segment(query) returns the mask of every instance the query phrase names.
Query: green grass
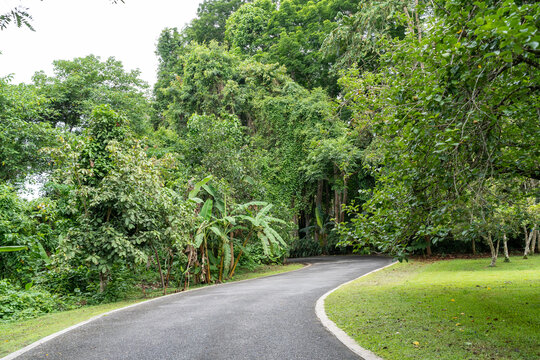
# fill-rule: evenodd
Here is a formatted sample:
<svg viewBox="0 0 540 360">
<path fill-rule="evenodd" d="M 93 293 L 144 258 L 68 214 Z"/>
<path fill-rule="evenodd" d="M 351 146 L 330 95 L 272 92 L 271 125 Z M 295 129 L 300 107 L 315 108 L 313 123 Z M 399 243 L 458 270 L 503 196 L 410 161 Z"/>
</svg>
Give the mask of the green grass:
<svg viewBox="0 0 540 360">
<path fill-rule="evenodd" d="M 499 262 L 495 268 L 488 268 L 489 259 L 462 260 L 450 260 L 434 262 L 415 262 L 399 264 L 360 279 L 336 291 L 326 299 L 325 305 L 328 316 L 363 347 L 386 359 L 540 359 L 540 256 L 533 256 L 526 260 L 518 257 L 512 257 L 510 263 Z"/>
<path fill-rule="evenodd" d="M 146 292 L 146 298 L 141 298 L 142 294 L 139 292 L 132 294 L 130 299 L 124 301 L 94 306 L 87 306 L 74 310 L 48 314 L 37 318 L 16 322 L 4 323 L 0 323 L 0 357 L 4 356 L 49 335 L 100 314 L 132 304 L 140 302 L 151 298 L 160 296 L 162 291 L 158 289 Z M 272 275 L 299 269 L 305 265 L 299 264 L 292 264 L 288 265 L 263 265 L 251 271 L 240 268 L 232 281 L 237 281 Z M 170 289 L 170 293 L 174 292 L 174 289 Z"/>
</svg>

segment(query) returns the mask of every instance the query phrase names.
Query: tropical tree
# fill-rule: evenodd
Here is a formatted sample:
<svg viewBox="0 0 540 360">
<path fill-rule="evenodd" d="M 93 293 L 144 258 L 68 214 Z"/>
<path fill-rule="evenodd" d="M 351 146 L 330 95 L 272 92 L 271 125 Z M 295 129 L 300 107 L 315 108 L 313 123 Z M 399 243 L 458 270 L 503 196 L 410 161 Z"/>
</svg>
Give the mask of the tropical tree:
<svg viewBox="0 0 540 360">
<path fill-rule="evenodd" d="M 161 174 L 161 167 L 165 165 L 166 158 L 160 161 L 148 158 L 141 143 L 132 139 L 128 132 L 125 118 L 115 113 L 110 107 L 102 106 L 94 110 L 91 117 L 85 139 L 74 143 L 64 142 L 64 147 L 51 151 L 61 165 L 55 175 L 55 182 L 66 184 L 70 187 L 69 197 L 70 211 L 74 221 L 66 236 L 61 240 L 60 245 L 64 258 L 74 265 L 82 264 L 99 272 L 100 290 L 104 290 L 115 264 L 133 264 L 144 263 L 149 257 L 154 256 L 159 268 L 162 286 L 166 286 L 157 248 L 164 246 L 170 249 L 174 247 L 182 249 L 187 240 L 184 231 L 187 211 L 184 204 L 173 191 L 165 188 Z"/>
</svg>

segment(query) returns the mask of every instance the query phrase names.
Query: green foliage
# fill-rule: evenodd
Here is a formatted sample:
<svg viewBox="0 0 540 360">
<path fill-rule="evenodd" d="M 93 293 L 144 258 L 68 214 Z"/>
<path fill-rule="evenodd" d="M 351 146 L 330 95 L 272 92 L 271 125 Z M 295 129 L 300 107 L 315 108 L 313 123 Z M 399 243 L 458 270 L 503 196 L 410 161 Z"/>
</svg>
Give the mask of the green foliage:
<svg viewBox="0 0 540 360">
<path fill-rule="evenodd" d="M 47 103 L 46 99 L 38 94 L 33 87 L 26 85 L 11 85 L 8 78 L 1 78 L 0 83 L 0 181 L 8 181 L 13 183 L 22 181 L 26 175 L 36 173 L 44 169 L 47 164 L 47 159 L 39 154 L 38 150 L 44 146 L 50 146 L 54 137 L 54 132 L 48 124 L 42 122 L 42 107 Z"/>
<path fill-rule="evenodd" d="M 402 39 L 405 35 L 405 26 L 399 19 L 399 15 L 405 6 L 409 5 L 409 1 L 399 0 L 370 0 L 359 2 L 357 12 L 350 14 L 338 14 L 337 25 L 324 40 L 321 50 L 328 55 L 336 56 L 335 62 L 332 66 L 331 73 L 335 74 L 341 71 L 346 71 L 355 65 L 364 70 L 371 71 L 378 66 L 379 56 L 389 50 L 381 40 L 398 38 Z"/>
<path fill-rule="evenodd" d="M 223 42 L 226 25 L 227 20 L 233 12 L 237 10 L 242 4 L 248 2 L 245 0 L 204 0 L 199 6 L 197 12 L 197 18 L 193 19 L 191 23 L 186 27 L 185 31 L 187 42 L 194 41 L 200 43 L 209 43 L 212 41 Z"/>
<path fill-rule="evenodd" d="M 30 286 L 29 289 L 19 289 L 6 280 L 0 280 L 0 322 L 25 319 L 34 317 L 57 310 L 62 309 L 63 305 L 59 299 L 46 291 L 35 289 Z"/>
<path fill-rule="evenodd" d="M 225 35 L 230 44 L 233 48 L 237 48 L 243 53 L 251 56 L 257 53 L 268 51 L 269 35 L 269 25 L 272 13 L 275 8 L 270 0 L 257 0 L 257 1 L 243 5 L 228 18 L 227 22 Z"/>
<path fill-rule="evenodd" d="M 20 6 L 17 6 L 11 10 L 4 13 L 0 15 L 0 30 L 4 30 L 12 23 L 13 23 L 20 28 L 24 25 L 30 30 L 34 31 L 32 24 L 31 26 L 32 16 L 28 13 L 28 9 Z"/>
<path fill-rule="evenodd" d="M 479 2 L 475 3 L 448 1 L 439 8 L 419 7 L 407 10 L 401 17 L 408 30 L 406 38 L 387 43 L 390 49 L 383 57 L 384 66 L 376 73 L 363 73 L 360 77 L 358 70 L 353 70 L 340 82 L 347 90 L 346 99 L 353 104 L 356 126 L 370 128 L 377 135 L 364 157 L 378 181 L 375 191 L 354 221 L 355 237 L 361 237 L 360 243 L 367 241 L 399 256 L 446 237 L 452 230 L 455 218 L 473 216 L 477 233 L 486 236 L 490 230 L 484 225 L 493 221 L 490 208 L 496 206 L 494 187 L 501 181 L 517 184 L 527 181 L 534 183 L 539 179 L 540 148 L 536 139 L 540 136 L 537 114 L 539 73 L 535 46 L 539 28 L 534 15 L 540 11 L 538 4 L 517 4 L 511 1 Z M 517 197 L 530 196 L 537 191 L 537 185 L 532 185 Z"/>
<path fill-rule="evenodd" d="M 106 276 L 118 262 L 140 263 L 146 261 L 148 257 L 146 250 L 162 243 L 181 246 L 185 241 L 182 236 L 182 227 L 184 223 L 183 204 L 173 192 L 164 187 L 160 166 L 166 166 L 167 158 L 159 162 L 148 158 L 140 142 L 129 139 L 121 117 L 105 106 L 94 110 L 85 141 L 73 144 L 65 143 L 64 147 L 55 153 L 63 164 L 55 176 L 56 182 L 63 183 L 71 187 L 69 194 L 69 210 L 75 220 L 66 237 L 62 239 L 60 244 L 63 256 L 71 263 L 78 265 L 84 264 Z"/>
<path fill-rule="evenodd" d="M 148 85 L 139 78 L 140 72 L 136 70 L 128 72 L 124 70 L 122 63 L 111 57 L 104 61 L 94 55 L 70 60 L 58 60 L 53 62 L 55 76 L 49 77 L 42 72 L 37 72 L 32 79 L 39 93 L 48 100 L 43 118 L 55 126 L 62 126 L 71 131 L 88 125 L 88 120 L 94 107 L 103 104 L 108 104 L 117 112 L 129 117 L 131 128 L 138 134 L 144 134 L 148 129 L 151 112 L 149 102 L 145 94 Z"/>
<path fill-rule="evenodd" d="M 300 84 L 310 89 L 321 87 L 328 89 L 332 95 L 337 94 L 336 81 L 335 77 L 330 74 L 330 66 L 335 60 L 335 56 L 319 51 L 327 35 L 337 27 L 336 19 L 339 14 L 348 14 L 355 10 L 357 5 L 357 1 L 341 0 L 326 0 L 320 1 L 290 0 L 279 2 L 279 6 L 274 2 L 266 0 L 245 4 L 229 17 L 227 24 L 226 38 L 232 46 L 238 49 L 247 57 L 256 54 L 258 59 L 266 63 L 278 63 L 286 66 L 289 75 Z"/>
<path fill-rule="evenodd" d="M 45 240 L 44 242 L 45 235 L 40 232 L 36 222 L 32 219 L 30 207 L 26 201 L 19 199 L 14 189 L 0 183 L 0 272 L 3 278 L 6 277 L 16 279 L 17 282 L 23 284 L 31 282 L 32 278 L 49 260 L 44 248 Z"/>
</svg>

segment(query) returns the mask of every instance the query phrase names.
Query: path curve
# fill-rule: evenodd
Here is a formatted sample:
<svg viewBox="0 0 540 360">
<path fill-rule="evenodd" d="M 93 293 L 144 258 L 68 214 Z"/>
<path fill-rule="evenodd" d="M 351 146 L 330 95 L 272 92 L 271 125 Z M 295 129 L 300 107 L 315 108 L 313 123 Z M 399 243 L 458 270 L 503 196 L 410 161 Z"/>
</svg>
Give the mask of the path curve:
<svg viewBox="0 0 540 360">
<path fill-rule="evenodd" d="M 125 309 L 97 319 L 46 342 L 20 355 L 17 359 L 235 359 L 329 359 L 359 359 L 356 355 L 325 329 L 314 312 L 315 303 L 323 294 L 339 285 L 392 262 L 389 258 L 378 257 L 338 256 L 300 259 L 295 261 L 310 262 L 312 266 L 293 272 L 243 282 L 231 283 L 166 297 Z"/>
</svg>

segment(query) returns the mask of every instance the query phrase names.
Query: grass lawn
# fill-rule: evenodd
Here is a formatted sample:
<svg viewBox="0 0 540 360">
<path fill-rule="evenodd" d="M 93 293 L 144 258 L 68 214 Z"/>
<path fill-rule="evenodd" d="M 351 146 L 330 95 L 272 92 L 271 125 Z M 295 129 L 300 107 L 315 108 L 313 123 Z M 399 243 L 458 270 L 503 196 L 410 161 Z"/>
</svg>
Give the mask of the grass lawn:
<svg viewBox="0 0 540 360">
<path fill-rule="evenodd" d="M 156 290 L 151 292 L 147 291 L 147 297 L 143 298 L 140 292 L 134 294 L 127 300 L 119 302 L 93 306 L 87 306 L 74 310 L 49 314 L 32 319 L 16 322 L 0 323 L 0 358 L 36 341 L 44 337 L 88 319 L 92 317 L 106 312 L 162 295 L 162 290 Z M 238 268 L 238 272 L 231 281 L 237 281 L 272 275 L 290 271 L 302 268 L 305 265 L 299 264 L 291 264 L 287 265 L 263 265 L 252 271 Z M 170 289 L 169 293 L 173 293 L 175 289 Z"/>
<path fill-rule="evenodd" d="M 359 345 L 388 360 L 397 359 L 540 359 L 540 255 L 535 255 L 526 260 L 512 256 L 510 264 L 498 260 L 496 268 L 487 267 L 491 259 L 459 260 L 448 260 L 433 262 L 416 261 L 398 264 L 360 279 L 331 294 L 325 301 L 326 311 L 330 319 L 357 341 Z"/>
</svg>

